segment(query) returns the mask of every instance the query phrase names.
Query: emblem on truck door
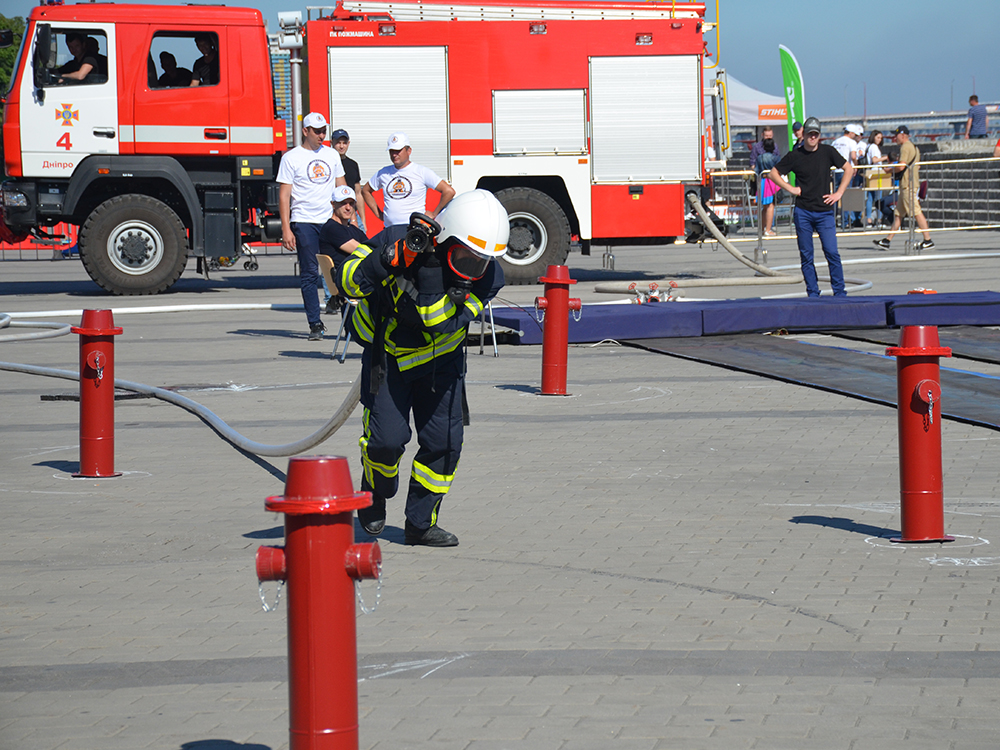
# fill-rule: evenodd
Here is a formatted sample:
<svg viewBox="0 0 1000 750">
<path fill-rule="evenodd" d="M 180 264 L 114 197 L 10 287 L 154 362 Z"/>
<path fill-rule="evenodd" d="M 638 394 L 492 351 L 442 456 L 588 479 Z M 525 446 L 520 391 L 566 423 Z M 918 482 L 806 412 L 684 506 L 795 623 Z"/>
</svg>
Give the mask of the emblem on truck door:
<svg viewBox="0 0 1000 750">
<path fill-rule="evenodd" d="M 72 109 L 73 104 L 61 104 L 62 109 L 56 109 L 56 120 L 62 120 L 63 127 L 72 127 L 73 123 L 72 120 L 79 120 L 79 111 Z"/>
</svg>

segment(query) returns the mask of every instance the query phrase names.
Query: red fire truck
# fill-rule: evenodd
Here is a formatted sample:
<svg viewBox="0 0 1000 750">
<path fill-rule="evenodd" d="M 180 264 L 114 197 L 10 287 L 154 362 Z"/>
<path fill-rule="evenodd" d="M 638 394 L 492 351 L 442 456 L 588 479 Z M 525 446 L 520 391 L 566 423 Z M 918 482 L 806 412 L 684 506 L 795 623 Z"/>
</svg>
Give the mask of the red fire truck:
<svg viewBox="0 0 1000 750">
<path fill-rule="evenodd" d="M 257 10 L 216 7 L 81 4 L 37 7 L 31 12 L 5 101 L 3 135 L 6 180 L 2 186 L 3 228 L 8 241 L 29 232 L 42 236 L 62 221 L 79 226 L 79 254 L 89 274 L 99 285 L 116 294 L 150 294 L 168 289 L 181 275 L 189 255 L 215 257 L 239 255 L 243 242 L 261 236 L 263 217 L 269 208 L 276 211 L 275 159 L 286 143 L 284 122 L 276 119 L 267 41 L 262 16 Z"/>
<path fill-rule="evenodd" d="M 383 146 L 390 132 L 406 131 L 414 148 L 413 159 L 437 172 L 460 192 L 480 187 L 494 191 L 511 214 L 511 240 L 504 270 L 510 283 L 533 283 L 549 263 L 564 263 L 574 236 L 587 254 L 592 243 L 609 245 L 676 236 L 683 232 L 683 184 L 703 181 L 702 79 L 704 4 L 676 2 L 559 2 L 540 0 L 517 6 L 468 2 L 376 2 L 343 0 L 326 15 L 306 23 L 310 108 L 351 133 L 351 152 L 366 177 L 389 162 Z M 276 117 L 266 34 L 259 11 L 224 7 L 84 4 L 35 8 L 30 16 L 5 102 L 3 133 L 7 180 L 0 191 L 3 235 L 44 234 L 61 221 L 79 226 L 80 257 L 93 280 L 115 294 L 150 294 L 168 289 L 182 273 L 188 257 L 232 257 L 246 241 L 278 236 L 276 166 L 286 142 L 285 125 Z M 81 80 L 83 60 L 95 63 Z"/>
<path fill-rule="evenodd" d="M 703 108 L 704 4 L 673 2 L 565 2 L 538 0 L 516 6 L 472 0 L 393 2 L 343 0 L 325 16 L 306 23 L 310 108 L 327 114 L 333 125 L 351 133 L 351 154 L 368 174 L 388 163 L 384 144 L 390 132 L 406 131 L 413 147 L 413 160 L 433 169 L 460 192 L 478 187 L 494 191 L 511 215 L 511 232 L 504 270 L 508 283 L 534 283 L 547 264 L 565 262 L 574 236 L 587 254 L 592 244 L 619 245 L 683 235 L 683 184 L 703 182 Z"/>
</svg>

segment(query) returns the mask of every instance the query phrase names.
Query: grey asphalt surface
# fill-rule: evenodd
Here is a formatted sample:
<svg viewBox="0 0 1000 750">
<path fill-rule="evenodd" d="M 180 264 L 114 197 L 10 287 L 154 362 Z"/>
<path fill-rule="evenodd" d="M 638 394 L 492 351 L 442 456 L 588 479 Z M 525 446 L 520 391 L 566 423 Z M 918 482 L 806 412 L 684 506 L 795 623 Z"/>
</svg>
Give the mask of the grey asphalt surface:
<svg viewBox="0 0 1000 750">
<path fill-rule="evenodd" d="M 945 524 L 955 543 L 899 546 L 886 539 L 900 529 L 895 410 L 833 394 L 616 345 L 570 347 L 568 397 L 539 397 L 540 348 L 501 346 L 499 358 L 468 352 L 471 422 L 455 486 L 442 507 L 441 524 L 462 540 L 454 550 L 403 546 L 402 499 L 389 501 L 381 604 L 373 614 L 357 613 L 361 748 L 546 749 L 924 748 L 996 748 L 1000 718 L 1000 626 L 995 612 L 1000 568 L 1000 435 L 956 422 L 944 422 Z M 278 750 L 288 747 L 285 602 L 272 614 L 261 610 L 253 562 L 259 544 L 281 544 L 283 519 L 264 510 L 265 497 L 281 493 L 287 461 L 243 455 L 183 409 L 148 398 L 116 404 L 116 479 L 72 479 L 79 457 L 77 403 L 41 399 L 77 390 L 71 382 L 0 371 L 0 497 L 5 535 L 0 564 L 0 742 L 2 750 Z M 252 439 L 273 443 L 296 440 L 320 426 L 340 403 L 360 368 L 356 345 L 343 365 L 328 359 L 334 341 L 309 342 L 303 312 L 203 311 L 115 315 L 117 377 L 181 390 Z M 103 296 L 76 261 L 0 261 L 0 312 L 301 301 L 289 257 L 267 256 L 255 274 L 236 266 L 202 281 L 189 269 L 173 292 L 150 299 Z M 844 260 L 878 260 L 849 267 L 848 275 L 873 281 L 872 294 L 893 294 L 924 286 L 944 292 L 991 289 L 1000 260 L 996 232 L 934 233 L 942 260 L 886 262 L 902 252 L 876 253 L 867 234 L 841 240 Z M 689 245 L 618 249 L 615 272 L 603 269 L 600 255 L 570 255 L 575 294 L 588 303 L 611 299 L 593 292 L 595 281 L 749 275 L 722 250 Z M 0 344 L 0 360 L 74 370 L 78 337 Z M 355 483 L 359 479 L 360 410 L 317 453 L 349 456 Z M 796 264 L 794 243 L 783 238 L 768 242 L 770 265 Z M 541 287 L 507 287 L 504 302 L 530 307 Z M 947 365 L 997 377 L 996 366 L 950 360 Z M 698 290 L 701 297 L 756 296 L 761 290 Z M 879 348 L 810 333 L 810 344 Z M 368 580 L 360 590 L 370 605 L 376 585 Z M 78 317 L 52 315 L 41 319 L 78 323 Z"/>
</svg>

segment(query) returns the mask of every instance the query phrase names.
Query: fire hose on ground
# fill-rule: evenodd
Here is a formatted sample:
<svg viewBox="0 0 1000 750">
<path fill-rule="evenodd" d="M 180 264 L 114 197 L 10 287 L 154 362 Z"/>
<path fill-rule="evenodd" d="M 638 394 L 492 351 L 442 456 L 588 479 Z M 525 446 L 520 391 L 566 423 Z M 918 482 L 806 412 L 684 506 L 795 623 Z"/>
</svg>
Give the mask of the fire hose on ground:
<svg viewBox="0 0 1000 750">
<path fill-rule="evenodd" d="M 180 407 L 196 415 L 225 440 L 239 449 L 259 456 L 278 457 L 295 455 L 311 449 L 325 441 L 343 425 L 354 411 L 360 399 L 360 375 L 354 381 L 348 394 L 330 420 L 311 435 L 291 443 L 280 445 L 265 444 L 251 440 L 237 432 L 210 410 L 191 399 L 169 390 L 115 378 L 114 383 L 116 388 L 157 398 Z M 0 337 L 1 342 L 55 337 L 70 334 L 70 326 L 66 324 L 38 321 L 12 321 L 9 314 L 0 314 L 0 329 L 10 326 L 45 328 L 54 330 Z M 0 369 L 15 372 L 76 381 L 80 381 L 80 372 L 16 363 L 0 362 Z M 225 306 L 213 306 L 213 309 L 221 309 Z"/>
</svg>

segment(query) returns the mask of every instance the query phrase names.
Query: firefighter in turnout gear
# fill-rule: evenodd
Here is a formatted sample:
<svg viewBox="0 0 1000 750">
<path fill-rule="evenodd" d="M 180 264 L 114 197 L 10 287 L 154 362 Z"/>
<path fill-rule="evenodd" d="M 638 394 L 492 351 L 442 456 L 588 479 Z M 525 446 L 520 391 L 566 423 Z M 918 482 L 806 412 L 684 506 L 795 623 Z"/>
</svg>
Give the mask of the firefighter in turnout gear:
<svg viewBox="0 0 1000 750">
<path fill-rule="evenodd" d="M 363 345 L 361 401 L 364 407 L 361 452 L 363 469 L 362 490 L 373 492 L 373 506 L 357 511 L 364 531 L 376 537 L 385 527 L 386 499 L 395 496 L 399 483 L 399 464 L 411 435 L 410 414 L 416 427 L 418 447 L 412 463 L 405 506 L 405 543 L 438 547 L 457 546 L 458 538 L 437 525 L 441 502 L 451 487 L 460 456 L 467 417 L 464 394 L 465 368 L 464 345 L 468 327 L 504 285 L 503 271 L 495 260 L 506 253 L 509 230 L 508 214 L 491 192 L 475 190 L 457 196 L 435 220 L 413 213 L 410 224 L 390 227 L 367 244 L 360 245 L 340 269 L 337 282 L 344 295 L 361 300 L 349 320 L 352 336 Z"/>
</svg>

